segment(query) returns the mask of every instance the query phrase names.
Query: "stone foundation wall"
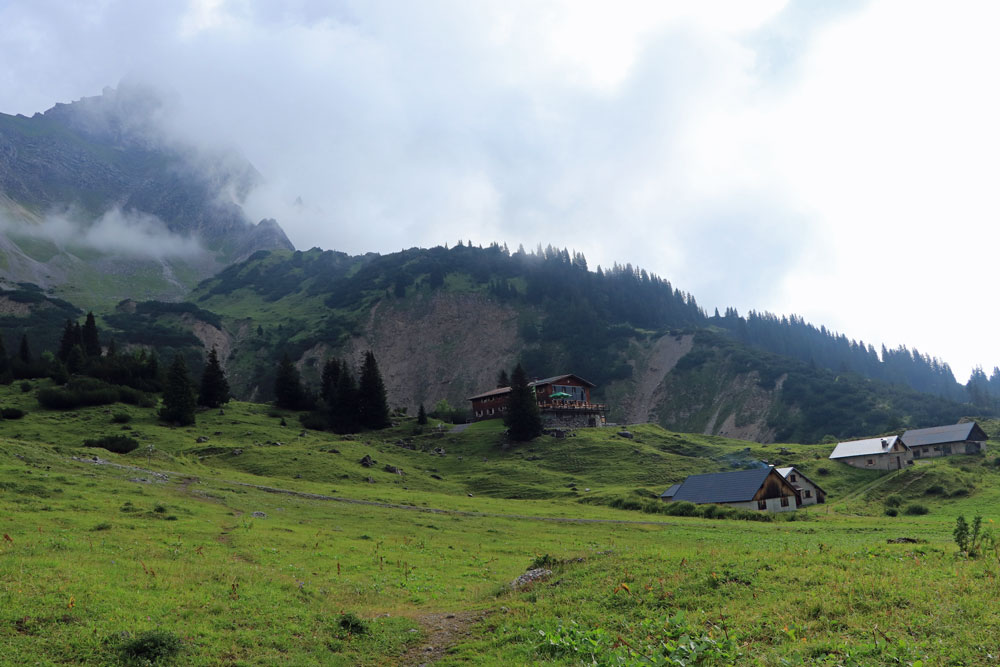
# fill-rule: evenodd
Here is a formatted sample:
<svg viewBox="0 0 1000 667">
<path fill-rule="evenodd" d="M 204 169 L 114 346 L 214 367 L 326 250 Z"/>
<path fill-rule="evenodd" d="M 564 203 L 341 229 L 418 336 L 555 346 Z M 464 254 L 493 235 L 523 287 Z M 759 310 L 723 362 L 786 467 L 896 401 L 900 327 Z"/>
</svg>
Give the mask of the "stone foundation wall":
<svg viewBox="0 0 1000 667">
<path fill-rule="evenodd" d="M 600 415 L 595 413 L 585 414 L 570 412 L 547 412 L 542 412 L 542 423 L 545 428 L 584 428 L 602 425 Z"/>
</svg>

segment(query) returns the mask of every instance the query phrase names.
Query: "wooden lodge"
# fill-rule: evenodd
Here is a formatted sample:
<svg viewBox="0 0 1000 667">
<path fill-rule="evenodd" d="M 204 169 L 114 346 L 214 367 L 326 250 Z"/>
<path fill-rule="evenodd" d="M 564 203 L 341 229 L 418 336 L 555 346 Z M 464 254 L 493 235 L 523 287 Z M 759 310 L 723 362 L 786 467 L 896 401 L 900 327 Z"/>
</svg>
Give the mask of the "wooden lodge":
<svg viewBox="0 0 1000 667">
<path fill-rule="evenodd" d="M 546 427 L 594 427 L 604 425 L 606 420 L 607 405 L 591 402 L 591 391 L 596 385 L 574 374 L 565 374 L 530 382 L 529 386 L 533 391 L 539 406 L 543 422 Z M 511 387 L 498 387 L 489 391 L 470 397 L 473 416 L 476 421 L 501 417 L 506 412 Z"/>
<path fill-rule="evenodd" d="M 826 492 L 795 467 L 781 467 L 775 469 L 796 489 L 797 497 L 796 501 L 798 506 L 803 506 L 820 503 L 824 503 L 826 498 Z"/>
</svg>

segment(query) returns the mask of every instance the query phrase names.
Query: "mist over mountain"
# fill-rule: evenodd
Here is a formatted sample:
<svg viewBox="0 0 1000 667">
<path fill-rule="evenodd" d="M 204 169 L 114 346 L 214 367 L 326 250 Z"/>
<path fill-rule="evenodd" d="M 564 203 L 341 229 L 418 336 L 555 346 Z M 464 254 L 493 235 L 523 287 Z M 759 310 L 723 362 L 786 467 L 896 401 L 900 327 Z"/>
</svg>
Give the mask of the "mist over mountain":
<svg viewBox="0 0 1000 667">
<path fill-rule="evenodd" d="M 101 95 L 63 104 L 29 117 L 0 114 L 0 227 L 2 233 L 0 277 L 13 282 L 26 280 L 47 288 L 66 289 L 65 294 L 81 300 L 114 301 L 127 296 L 122 280 L 151 298 L 177 298 L 199 280 L 262 249 L 289 249 L 293 247 L 275 220 L 250 221 L 242 205 L 247 195 L 263 180 L 257 170 L 234 150 L 206 149 L 185 144 L 170 131 L 168 98 L 145 86 L 123 82 L 117 89 L 106 88 Z"/>
</svg>

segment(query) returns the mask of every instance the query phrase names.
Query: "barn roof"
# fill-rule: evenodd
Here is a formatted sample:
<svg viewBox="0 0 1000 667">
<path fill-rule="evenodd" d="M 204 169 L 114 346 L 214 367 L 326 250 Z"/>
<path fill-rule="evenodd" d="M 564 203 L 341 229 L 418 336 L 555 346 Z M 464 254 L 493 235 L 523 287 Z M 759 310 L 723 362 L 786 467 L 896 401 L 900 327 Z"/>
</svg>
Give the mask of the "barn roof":
<svg viewBox="0 0 1000 667">
<path fill-rule="evenodd" d="M 843 442 L 839 443 L 830 455 L 829 459 L 836 459 L 857 456 L 886 454 L 891 451 L 899 436 L 889 436 Z"/>
<path fill-rule="evenodd" d="M 772 470 L 771 468 L 756 468 L 758 469 L 730 472 L 695 475 L 687 477 L 674 494 L 673 499 L 677 501 L 687 501 L 695 503 L 716 503 L 739 502 L 752 500 Z"/>
<path fill-rule="evenodd" d="M 660 497 L 663 498 L 672 498 L 681 485 L 680 483 L 676 483 L 663 492 Z"/>
<path fill-rule="evenodd" d="M 802 471 L 794 467 L 782 467 L 776 469 L 781 476 L 787 480 L 789 475 L 793 470 L 802 479 L 808 482 L 821 492 L 825 493 L 820 486 L 803 474 Z M 788 482 L 794 486 L 795 482 Z"/>
<path fill-rule="evenodd" d="M 975 421 L 963 423 L 919 429 L 907 430 L 902 437 L 904 443 L 911 447 L 916 446 L 975 440 L 979 441 L 988 439 L 987 435 Z"/>
</svg>

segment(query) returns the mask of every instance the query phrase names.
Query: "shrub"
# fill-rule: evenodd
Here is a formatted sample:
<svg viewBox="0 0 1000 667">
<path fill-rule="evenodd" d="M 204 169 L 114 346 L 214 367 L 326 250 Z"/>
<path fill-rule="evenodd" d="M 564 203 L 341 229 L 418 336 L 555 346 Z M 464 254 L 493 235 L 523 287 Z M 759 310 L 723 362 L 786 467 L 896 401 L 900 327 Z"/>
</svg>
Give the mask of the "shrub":
<svg viewBox="0 0 1000 667">
<path fill-rule="evenodd" d="M 130 452 L 138 448 L 140 444 L 136 440 L 127 436 L 119 435 L 114 435 L 93 439 L 85 440 L 83 444 L 86 447 L 94 447 L 103 448 L 109 451 L 122 454 Z"/>
<path fill-rule="evenodd" d="M 693 503 L 686 501 L 677 501 L 668 504 L 666 514 L 673 516 L 694 516 L 698 511 L 697 506 Z"/>
<path fill-rule="evenodd" d="M 112 415 L 111 422 L 118 424 L 125 424 L 131 422 L 132 418 L 131 414 L 124 412 L 117 412 Z"/>
<path fill-rule="evenodd" d="M 885 511 L 885 515 L 891 517 L 895 517 L 899 514 L 898 510 L 894 507 L 886 507 Z"/>
<path fill-rule="evenodd" d="M 303 428 L 311 430 L 322 431 L 326 430 L 329 426 L 327 418 L 322 412 L 315 411 L 300 415 L 299 420 Z"/>
<path fill-rule="evenodd" d="M 886 497 L 884 503 L 887 508 L 897 508 L 901 506 L 903 502 L 903 498 L 898 494 L 891 494 Z"/>
<path fill-rule="evenodd" d="M 920 515 L 925 515 L 929 513 L 929 509 L 924 505 L 917 503 L 909 503 L 903 510 L 904 514 L 909 515 L 915 516 Z"/>
<path fill-rule="evenodd" d="M 348 634 L 359 635 L 364 635 L 369 633 L 369 627 L 367 623 L 352 613 L 346 612 L 341 615 L 338 624 L 339 628 Z"/>
<path fill-rule="evenodd" d="M 945 488 L 940 484 L 935 484 L 928 487 L 925 491 L 925 495 L 942 495 L 946 494 Z"/>
<path fill-rule="evenodd" d="M 2 408 L 0 411 L 0 417 L 6 420 L 13 420 L 22 418 L 26 413 L 25 411 L 15 408 Z"/>
<path fill-rule="evenodd" d="M 826 476 L 830 474 L 830 470 L 828 468 L 824 467 L 819 467 L 817 470 L 817 474 L 822 476 Z"/>
<path fill-rule="evenodd" d="M 19 386 L 22 393 L 27 393 L 31 391 L 32 387 L 31 383 L 27 381 L 22 381 Z"/>
<path fill-rule="evenodd" d="M 127 661 L 140 664 L 152 664 L 158 661 L 174 657 L 181 650 L 182 642 L 180 638 L 172 632 L 164 630 L 149 630 L 122 645 L 121 652 Z"/>
</svg>

